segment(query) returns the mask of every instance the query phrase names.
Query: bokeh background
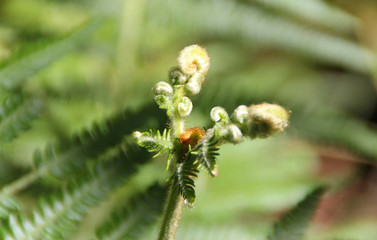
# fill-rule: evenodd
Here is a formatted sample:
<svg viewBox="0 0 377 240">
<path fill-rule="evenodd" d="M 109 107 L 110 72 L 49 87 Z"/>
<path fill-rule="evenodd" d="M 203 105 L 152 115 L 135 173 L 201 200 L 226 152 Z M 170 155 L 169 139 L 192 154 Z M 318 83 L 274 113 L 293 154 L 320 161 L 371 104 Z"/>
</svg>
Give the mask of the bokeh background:
<svg viewBox="0 0 377 240">
<path fill-rule="evenodd" d="M 315 186 L 324 184 L 330 187 L 318 208 L 306 239 L 346 239 L 377 240 L 377 172 L 375 167 L 377 159 L 377 66 L 376 61 L 377 39 L 377 2 L 372 0 L 126 0 L 1 0 L 0 5 L 0 62 L 5 62 L 34 45 L 66 35 L 92 18 L 100 17 L 104 19 L 99 28 L 79 49 L 68 54 L 27 80 L 23 90 L 44 100 L 45 105 L 42 117 L 33 122 L 31 129 L 12 142 L 1 145 L 0 176 L 1 185 L 11 181 L 31 169 L 33 152 L 55 139 L 69 136 L 125 108 L 136 108 L 152 100 L 151 88 L 157 81 L 167 81 L 169 70 L 175 65 L 178 52 L 187 45 L 198 44 L 206 48 L 211 58 L 211 68 L 200 94 L 194 98 L 194 110 L 187 122 L 187 126 L 210 126 L 209 110 L 215 106 L 223 106 L 230 112 L 241 103 L 247 105 L 263 102 L 279 103 L 292 111 L 290 126 L 286 133 L 269 139 L 246 141 L 239 145 L 222 146 L 219 161 L 219 175 L 214 179 L 202 173 L 197 182 L 197 198 L 195 210 L 185 210 L 177 239 L 220 240 L 265 239 L 274 221 L 299 201 Z M 164 181 L 168 176 L 164 171 L 165 163 L 161 157 L 148 165 L 126 186 L 105 202 L 92 210 L 72 239 L 92 239 L 94 224 L 99 224 L 113 203 L 124 201 L 130 193 L 145 187 L 154 180 Z M 32 189 L 19 194 L 18 199 L 34 207 L 37 198 Z M 45 183 L 46 189 L 53 189 L 55 184 Z"/>
</svg>

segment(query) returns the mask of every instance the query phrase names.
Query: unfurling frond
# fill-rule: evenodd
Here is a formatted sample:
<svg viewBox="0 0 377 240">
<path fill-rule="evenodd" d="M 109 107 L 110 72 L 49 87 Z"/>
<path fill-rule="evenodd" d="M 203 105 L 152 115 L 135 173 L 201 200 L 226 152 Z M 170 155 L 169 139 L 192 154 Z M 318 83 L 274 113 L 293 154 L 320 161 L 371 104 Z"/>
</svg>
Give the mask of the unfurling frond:
<svg viewBox="0 0 377 240">
<path fill-rule="evenodd" d="M 312 217 L 321 197 L 325 190 L 323 187 L 320 187 L 315 189 L 310 193 L 295 207 L 287 214 L 276 223 L 275 222 L 273 233 L 269 235 L 268 240 L 298 240 L 302 239 L 306 229 L 309 224 Z"/>
<path fill-rule="evenodd" d="M 179 191 L 183 198 L 189 202 L 190 204 L 194 203 L 196 197 L 194 188 L 195 186 L 194 179 L 199 171 L 200 168 L 204 169 L 213 177 L 217 176 L 217 162 L 216 157 L 219 155 L 217 151 L 220 150 L 216 147 L 217 141 L 215 134 L 209 138 L 200 136 L 203 139 L 197 143 L 193 144 L 195 149 L 191 149 L 191 144 L 187 144 L 188 148 L 188 151 L 185 158 L 181 162 L 177 164 L 177 168 L 175 172 L 172 177 L 174 186 L 178 188 Z"/>
<path fill-rule="evenodd" d="M 206 170 L 212 177 L 216 177 L 218 173 L 217 166 L 217 159 L 216 159 L 219 154 L 218 152 L 219 148 L 216 147 L 217 142 L 214 136 L 213 135 L 210 139 L 204 138 L 193 150 L 190 154 L 194 156 L 195 156 L 196 160 L 193 164 L 197 163 L 199 164 L 199 168 L 202 168 Z"/>
<path fill-rule="evenodd" d="M 177 164 L 177 168 L 175 172 L 172 177 L 173 181 L 173 187 L 177 187 L 182 197 L 190 203 L 194 203 L 196 197 L 195 192 L 195 188 L 194 190 L 195 184 L 193 178 L 198 176 L 197 175 L 198 171 L 199 172 L 197 168 L 194 164 L 197 158 L 193 155 L 189 154 L 187 158 L 182 162 Z"/>
<path fill-rule="evenodd" d="M 110 219 L 104 224 L 96 230 L 96 235 L 98 240 L 112 240 L 135 239 L 142 239 L 142 235 L 146 227 L 150 226 L 161 212 L 163 202 L 167 188 L 156 184 L 151 187 L 145 192 L 132 198 L 125 208 L 114 211 Z"/>
</svg>

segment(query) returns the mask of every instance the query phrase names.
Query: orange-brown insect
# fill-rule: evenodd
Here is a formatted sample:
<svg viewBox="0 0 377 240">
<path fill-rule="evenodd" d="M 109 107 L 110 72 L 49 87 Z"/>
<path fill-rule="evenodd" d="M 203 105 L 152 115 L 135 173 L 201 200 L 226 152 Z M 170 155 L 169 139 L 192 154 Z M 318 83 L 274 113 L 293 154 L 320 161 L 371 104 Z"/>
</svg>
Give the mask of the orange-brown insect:
<svg viewBox="0 0 377 240">
<path fill-rule="evenodd" d="M 206 133 L 204 129 L 200 127 L 193 127 L 195 128 L 191 128 L 180 134 L 179 139 L 180 143 L 186 147 L 189 148 L 187 147 L 191 146 L 191 148 L 195 147 L 200 140 L 204 137 Z"/>
</svg>

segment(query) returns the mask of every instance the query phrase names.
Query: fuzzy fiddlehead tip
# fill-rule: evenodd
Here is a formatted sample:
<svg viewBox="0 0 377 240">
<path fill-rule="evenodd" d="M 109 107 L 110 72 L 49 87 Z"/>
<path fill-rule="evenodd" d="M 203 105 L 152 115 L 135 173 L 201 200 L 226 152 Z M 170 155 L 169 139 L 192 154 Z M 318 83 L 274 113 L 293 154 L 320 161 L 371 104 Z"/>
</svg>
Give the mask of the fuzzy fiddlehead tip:
<svg viewBox="0 0 377 240">
<path fill-rule="evenodd" d="M 210 66 L 210 59 L 208 54 L 206 50 L 203 48 L 197 45 L 192 45 L 184 48 L 179 54 L 179 56 L 177 60 L 178 62 L 179 68 L 184 74 L 191 75 L 195 74 L 195 73 L 199 72 L 205 75 L 207 74 Z"/>
<path fill-rule="evenodd" d="M 276 104 L 262 103 L 255 105 L 251 105 L 248 109 L 249 116 L 251 120 L 251 133 L 252 137 L 257 137 L 264 138 L 276 133 L 283 132 L 286 127 L 288 126 L 289 122 L 290 112 L 281 106 Z"/>
</svg>

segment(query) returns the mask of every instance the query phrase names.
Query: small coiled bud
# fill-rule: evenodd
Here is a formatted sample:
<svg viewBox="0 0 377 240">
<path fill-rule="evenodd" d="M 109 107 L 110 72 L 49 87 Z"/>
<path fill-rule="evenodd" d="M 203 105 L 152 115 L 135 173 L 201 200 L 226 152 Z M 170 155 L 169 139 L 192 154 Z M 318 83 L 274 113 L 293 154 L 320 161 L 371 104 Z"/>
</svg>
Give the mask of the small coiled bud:
<svg viewBox="0 0 377 240">
<path fill-rule="evenodd" d="M 180 101 L 178 105 L 178 111 L 181 117 L 185 117 L 189 115 L 191 113 L 193 106 L 192 102 L 191 101 L 188 97 L 183 97 Z"/>
<path fill-rule="evenodd" d="M 243 135 L 240 129 L 234 124 L 231 124 L 227 126 L 227 129 L 228 133 L 227 140 L 235 144 L 238 143 L 240 143 L 242 140 Z"/>
<path fill-rule="evenodd" d="M 264 138 L 276 133 L 281 132 L 288 126 L 288 121 L 290 114 L 286 109 L 276 104 L 263 103 L 256 105 L 251 105 L 248 109 L 249 115 L 251 120 L 250 137 L 259 137 Z"/>
<path fill-rule="evenodd" d="M 211 119 L 215 122 L 227 123 L 229 122 L 229 118 L 228 114 L 224 108 L 218 106 L 213 108 L 212 108 L 210 113 Z"/>
<path fill-rule="evenodd" d="M 181 85 L 187 82 L 187 78 L 188 79 L 186 75 L 182 74 L 182 72 L 178 69 L 176 68 L 170 72 L 170 76 L 169 76 L 171 81 L 173 85 Z"/>
<path fill-rule="evenodd" d="M 138 139 L 142 136 L 142 133 L 138 131 L 134 131 L 136 132 L 133 132 L 132 136 L 137 140 Z"/>
<path fill-rule="evenodd" d="M 157 95 L 156 97 L 155 95 L 155 99 L 154 97 L 156 103 L 158 104 L 161 109 L 167 109 L 172 105 L 171 98 L 167 96 L 161 95 Z"/>
<path fill-rule="evenodd" d="M 243 124 L 247 123 L 250 119 L 249 114 L 248 107 L 244 105 L 239 105 L 234 111 L 231 116 L 231 119 L 236 123 Z"/>
<path fill-rule="evenodd" d="M 155 95 L 172 96 L 173 94 L 173 88 L 169 83 L 161 81 L 162 82 L 159 82 L 154 86 L 152 90 Z"/>
<path fill-rule="evenodd" d="M 210 59 L 208 54 L 206 50 L 203 48 L 197 45 L 192 45 L 184 48 L 179 54 L 179 56 L 177 60 L 180 69 L 183 73 L 188 75 L 192 75 L 197 72 L 201 72 L 205 75 L 207 74 L 210 66 Z"/>
<path fill-rule="evenodd" d="M 199 93 L 201 89 L 201 84 L 197 82 L 193 81 L 189 81 L 185 86 L 185 91 L 186 89 L 187 94 L 191 95 L 195 95 Z"/>
</svg>

